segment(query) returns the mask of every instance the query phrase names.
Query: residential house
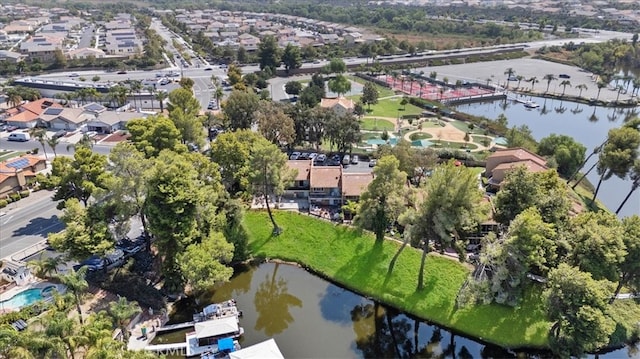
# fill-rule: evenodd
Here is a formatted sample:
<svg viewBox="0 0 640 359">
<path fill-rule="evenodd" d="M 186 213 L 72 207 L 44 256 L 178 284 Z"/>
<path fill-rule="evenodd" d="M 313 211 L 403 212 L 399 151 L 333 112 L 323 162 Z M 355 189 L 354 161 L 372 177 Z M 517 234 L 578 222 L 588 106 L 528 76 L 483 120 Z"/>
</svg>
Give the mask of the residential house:
<svg viewBox="0 0 640 359">
<path fill-rule="evenodd" d="M 48 128 L 55 130 L 65 130 L 74 131 L 80 129 L 88 120 L 93 115 L 82 108 L 47 108 L 39 117 L 39 121 Z"/>
<path fill-rule="evenodd" d="M 341 187 L 342 191 L 342 202 L 343 204 L 349 201 L 358 201 L 361 195 L 367 188 L 369 184 L 373 181 L 374 177 L 373 172 L 367 173 L 349 173 L 343 172 L 342 175 Z"/>
<path fill-rule="evenodd" d="M 309 183 L 310 187 L 309 194 L 309 202 L 310 204 L 330 206 L 336 205 L 340 205 L 342 200 L 341 182 L 342 176 L 342 166 L 312 166 L 310 172 Z"/>
<path fill-rule="evenodd" d="M 0 273 L 2 278 L 10 283 L 15 282 L 19 286 L 23 286 L 29 283 L 33 279 L 31 275 L 30 270 L 26 263 L 10 261 L 3 262 L 2 270 Z"/>
<path fill-rule="evenodd" d="M 20 157 L 14 158 L 0 163 L 0 198 L 3 198 L 9 194 L 21 190 L 25 188 L 29 179 L 34 178 L 37 172 L 43 171 L 46 167 L 46 163 L 45 159 L 29 155 L 25 155 Z"/>
<path fill-rule="evenodd" d="M 299 199 L 309 199 L 310 180 L 311 170 L 313 166 L 313 160 L 289 160 L 287 163 L 288 167 L 296 172 L 296 176 L 293 184 L 286 189 L 285 194 L 286 197 L 291 197 Z"/>
<path fill-rule="evenodd" d="M 489 179 L 489 185 L 496 188 L 499 188 L 509 170 L 510 170 L 517 166 L 525 166 L 529 172 L 540 172 L 548 169 L 546 160 L 543 158 L 523 148 L 510 148 L 508 149 L 498 150 L 490 155 L 486 161 L 485 174 Z"/>
<path fill-rule="evenodd" d="M 63 49 L 63 42 L 66 37 L 66 33 L 50 33 L 33 36 L 26 41 L 23 41 L 20 45 L 20 52 L 31 60 L 36 59 L 43 62 L 49 62 L 54 60 L 56 51 Z"/>
<path fill-rule="evenodd" d="M 103 111 L 87 121 L 87 127 L 88 131 L 94 131 L 103 134 L 111 133 L 125 129 L 128 122 L 134 119 L 146 117 L 148 115 L 142 113 L 134 112 L 110 111 Z"/>
<path fill-rule="evenodd" d="M 22 54 L 15 52 L 7 50 L 0 50 L 0 61 L 6 61 L 10 63 L 17 63 L 23 60 L 24 56 Z"/>
<path fill-rule="evenodd" d="M 346 41 L 348 45 L 353 45 L 355 44 L 364 42 L 363 35 L 358 32 L 351 32 L 353 33 L 348 33 L 343 36 Z"/>
<path fill-rule="evenodd" d="M 54 102 L 53 99 L 47 98 L 43 98 L 38 100 L 22 104 L 10 109 L 6 112 L 8 116 L 5 120 L 8 125 L 20 128 L 34 128 L 38 122 L 39 116 L 47 109 L 51 107 L 60 109 L 63 107 L 59 104 Z"/>
<path fill-rule="evenodd" d="M 255 51 L 257 50 L 260 43 L 260 39 L 257 37 L 246 33 L 244 34 L 239 35 L 238 39 L 239 39 L 240 46 L 244 47 L 247 51 Z"/>
<path fill-rule="evenodd" d="M 106 57 L 105 56 L 105 54 L 103 50 L 94 48 L 81 48 L 74 50 L 70 51 L 67 55 L 70 59 L 86 59 L 90 57 L 96 58 L 97 59 Z"/>
<path fill-rule="evenodd" d="M 335 34 L 318 34 L 316 38 L 317 41 L 325 45 L 331 45 L 340 43 L 341 40 L 339 36 Z"/>
<path fill-rule="evenodd" d="M 339 116 L 343 116 L 347 114 L 353 113 L 355 106 L 354 101 L 341 96 L 337 98 L 324 98 L 321 100 L 320 107 L 330 109 Z"/>
<path fill-rule="evenodd" d="M 4 27 L 2 30 L 8 34 L 21 34 L 31 32 L 35 30 L 34 25 L 26 21 L 22 20 L 17 20 L 19 21 L 14 21 Z"/>
</svg>

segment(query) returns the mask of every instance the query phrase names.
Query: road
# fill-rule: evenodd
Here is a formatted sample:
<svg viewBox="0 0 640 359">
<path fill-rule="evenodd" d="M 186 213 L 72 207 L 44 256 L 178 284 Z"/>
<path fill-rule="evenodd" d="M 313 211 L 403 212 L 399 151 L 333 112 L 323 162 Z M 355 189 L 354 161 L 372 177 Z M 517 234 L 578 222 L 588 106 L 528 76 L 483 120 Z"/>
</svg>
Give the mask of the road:
<svg viewBox="0 0 640 359">
<path fill-rule="evenodd" d="M 6 137 L 7 133 L 3 131 L 0 135 L 0 150 L 20 151 L 25 152 L 37 148 L 42 152 L 42 145 L 37 141 L 33 139 L 26 142 L 19 142 L 7 141 Z M 60 143 L 56 148 L 56 155 L 65 155 L 72 156 L 75 150 L 71 147 L 67 148 L 68 143 Z M 93 147 L 93 151 L 101 154 L 108 155 L 113 145 L 109 145 L 95 144 Z M 50 159 L 53 157 L 53 151 L 49 145 L 45 143 L 46 152 Z"/>
<path fill-rule="evenodd" d="M 11 204 L 1 210 L 0 215 L 0 258 L 7 257 L 20 252 L 25 249 L 46 239 L 48 234 L 58 232 L 64 228 L 64 224 L 58 219 L 62 212 L 56 208 L 56 203 L 50 199 L 54 192 L 46 191 L 33 192 L 31 196 Z"/>
<path fill-rule="evenodd" d="M 95 35 L 94 33 L 94 29 L 95 29 L 94 25 L 89 25 L 84 31 L 80 41 L 79 42 L 78 47 L 79 49 L 84 48 L 88 48 L 91 46 L 91 42 Z"/>
</svg>

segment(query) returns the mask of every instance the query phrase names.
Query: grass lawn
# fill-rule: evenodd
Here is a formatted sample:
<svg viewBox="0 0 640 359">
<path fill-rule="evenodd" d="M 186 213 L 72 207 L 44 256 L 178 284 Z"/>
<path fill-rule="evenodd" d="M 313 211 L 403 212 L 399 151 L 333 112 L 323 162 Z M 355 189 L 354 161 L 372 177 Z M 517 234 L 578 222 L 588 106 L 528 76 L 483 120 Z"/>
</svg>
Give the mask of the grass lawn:
<svg viewBox="0 0 640 359">
<path fill-rule="evenodd" d="M 381 100 L 375 105 L 371 105 L 371 112 L 367 112 L 366 116 L 376 116 L 396 118 L 403 115 L 416 115 L 421 114 L 423 110 L 416 106 L 409 104 L 406 105 L 404 111 L 402 106 L 399 104 L 403 97 L 396 97 L 392 98 Z M 365 107 L 366 110 L 369 107 Z"/>
<path fill-rule="evenodd" d="M 471 138 L 473 143 L 479 144 L 484 146 L 486 140 L 487 145 L 491 145 L 490 144 L 493 139 L 492 137 L 480 135 L 472 135 Z"/>
<path fill-rule="evenodd" d="M 395 95 L 395 92 L 389 88 L 385 87 L 379 85 L 374 83 L 375 86 L 378 91 L 379 97 L 386 97 Z M 348 79 L 363 85 L 368 81 L 356 76 L 347 76 Z M 359 98 L 361 96 L 357 96 L 359 100 Z"/>
<path fill-rule="evenodd" d="M 416 292 L 416 287 L 421 255 L 419 251 L 409 247 L 404 250 L 398 259 L 392 272 L 388 274 L 388 265 L 400 244 L 389 240 L 377 245 L 373 236 L 344 226 L 339 226 L 298 213 L 278 211 L 274 213 L 276 221 L 284 232 L 276 238 L 271 235 L 272 228 L 266 211 L 251 211 L 246 213 L 244 223 L 249 235 L 249 247 L 254 257 L 276 258 L 299 263 L 343 286 L 417 316 L 476 338 L 507 347 L 547 347 L 550 323 L 546 321 L 538 287 L 530 289 L 519 307 L 515 308 L 497 305 L 479 305 L 462 308 L 455 308 L 455 299 L 459 289 L 467 277 L 469 269 L 456 261 L 434 255 L 428 256 L 425 267 L 425 289 Z"/>
<path fill-rule="evenodd" d="M 387 120 L 382 119 L 370 118 L 365 118 L 361 120 L 361 129 L 371 131 L 385 131 L 383 130 L 392 131 L 395 129 L 395 125 L 391 122 Z"/>
<path fill-rule="evenodd" d="M 23 155 L 26 152 L 10 151 L 0 151 L 0 161 L 4 161 L 9 159 Z"/>
<path fill-rule="evenodd" d="M 361 134 L 362 141 L 365 142 L 370 139 L 380 139 L 380 137 L 381 133 L 376 133 L 366 132 Z"/>
<path fill-rule="evenodd" d="M 438 148 L 460 149 L 467 149 L 471 150 L 479 148 L 478 147 L 478 146 L 472 143 L 457 142 L 445 141 L 431 141 L 435 144 L 431 147 Z"/>
<path fill-rule="evenodd" d="M 455 120 L 457 121 L 452 121 L 450 122 L 453 126 L 462 131 L 466 133 L 477 134 L 484 134 L 484 130 L 483 130 L 477 127 L 479 126 L 474 126 L 474 130 L 469 130 L 469 125 L 467 122 L 459 121 Z"/>
<path fill-rule="evenodd" d="M 409 137 L 412 141 L 432 138 L 432 136 L 430 134 L 422 132 L 418 132 L 411 134 Z"/>
</svg>

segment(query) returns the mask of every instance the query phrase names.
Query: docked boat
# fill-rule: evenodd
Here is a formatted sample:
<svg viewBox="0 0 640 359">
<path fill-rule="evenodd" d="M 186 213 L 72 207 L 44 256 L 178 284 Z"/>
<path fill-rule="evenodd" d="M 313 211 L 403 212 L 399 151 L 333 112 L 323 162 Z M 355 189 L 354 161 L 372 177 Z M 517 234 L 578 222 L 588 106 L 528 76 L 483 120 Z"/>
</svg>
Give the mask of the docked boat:
<svg viewBox="0 0 640 359">
<path fill-rule="evenodd" d="M 530 101 L 526 101 L 524 104 L 525 107 L 528 108 L 532 109 L 540 107 L 541 106 L 537 103 L 529 100 Z"/>
<path fill-rule="evenodd" d="M 214 355 L 222 351 L 221 343 L 225 345 L 224 350 L 230 350 L 228 340 L 224 341 L 224 339 L 229 339 L 233 340 L 238 338 L 244 334 L 244 329 L 238 325 L 237 317 L 231 317 L 216 319 L 195 323 L 195 331 L 186 334 L 186 357 L 199 356 L 208 352 Z"/>
<path fill-rule="evenodd" d="M 242 312 L 238 310 L 236 304 L 235 300 L 232 299 L 225 302 L 211 304 L 203 308 L 202 312 L 193 315 L 193 322 L 200 322 L 213 319 L 217 319 L 230 317 L 234 317 L 238 318 L 242 316 Z"/>
</svg>

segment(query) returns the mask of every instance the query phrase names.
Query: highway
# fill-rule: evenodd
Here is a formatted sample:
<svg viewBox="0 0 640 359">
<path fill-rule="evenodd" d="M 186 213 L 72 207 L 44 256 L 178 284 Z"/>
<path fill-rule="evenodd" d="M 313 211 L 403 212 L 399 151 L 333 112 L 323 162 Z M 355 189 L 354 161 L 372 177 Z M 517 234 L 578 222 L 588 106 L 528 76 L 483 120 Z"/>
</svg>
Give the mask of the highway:
<svg viewBox="0 0 640 359">
<path fill-rule="evenodd" d="M 56 203 L 50 199 L 54 192 L 46 191 L 39 191 L 31 194 L 31 196 L 11 204 L 0 210 L 0 258 L 7 257 L 20 252 L 25 249 L 46 239 L 49 233 L 53 233 L 61 231 L 65 225 L 58 219 L 62 212 L 56 208 Z"/>
</svg>

